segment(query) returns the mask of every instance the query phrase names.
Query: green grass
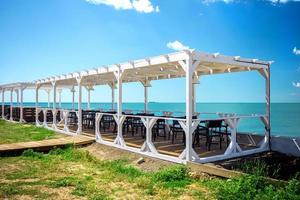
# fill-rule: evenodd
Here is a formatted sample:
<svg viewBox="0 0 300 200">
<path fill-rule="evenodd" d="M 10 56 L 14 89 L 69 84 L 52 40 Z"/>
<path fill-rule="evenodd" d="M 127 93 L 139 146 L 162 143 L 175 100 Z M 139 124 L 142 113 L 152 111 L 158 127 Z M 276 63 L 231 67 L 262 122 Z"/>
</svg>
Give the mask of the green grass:
<svg viewBox="0 0 300 200">
<path fill-rule="evenodd" d="M 175 165 L 161 170 L 155 173 L 144 172 L 129 164 L 128 160 L 101 161 L 92 156 L 86 151 L 71 147 L 64 149 L 56 149 L 51 151 L 47 154 L 35 152 L 31 150 L 27 150 L 20 157 L 10 157 L 0 158 L 0 171 L 3 171 L 0 175 L 0 198 L 14 198 L 18 195 L 23 194 L 36 198 L 58 198 L 62 191 L 70 198 L 83 197 L 90 199 L 114 199 L 118 197 L 122 197 L 132 199 L 176 199 L 186 196 L 190 196 L 197 200 L 200 196 L 204 197 L 210 192 L 205 192 L 201 185 L 197 185 L 195 181 L 189 177 L 187 168 L 180 165 Z M 194 185 L 192 191 L 189 187 Z M 42 197 L 41 190 L 44 193 Z"/>
<path fill-rule="evenodd" d="M 255 175 L 248 175 L 232 179 L 224 180 L 216 179 L 203 181 L 203 184 L 207 186 L 211 189 L 215 191 L 215 195 L 217 199 L 224 200 L 230 199 L 233 200 L 243 199 L 248 200 L 272 199 L 273 200 L 295 200 L 300 199 L 300 183 L 297 179 L 293 179 L 289 181 L 286 185 L 278 186 L 273 185 L 270 183 L 263 177 Z"/>
<path fill-rule="evenodd" d="M 195 179 L 189 176 L 189 171 L 184 165 L 173 165 L 162 169 L 154 173 L 144 172 L 129 164 L 128 160 L 102 161 L 98 160 L 86 151 L 69 147 L 65 149 L 56 149 L 51 151 L 47 154 L 35 152 L 31 150 L 27 150 L 20 157 L 10 157 L 0 158 L 0 198 L 14 198 L 19 195 L 24 195 L 39 199 L 59 199 L 63 193 L 65 198 L 109 199 L 121 198 L 128 199 L 237 199 L 300 199 L 300 183 L 295 179 L 290 180 L 287 185 L 273 185 L 261 176 L 257 175 L 244 176 L 228 180 L 216 178 L 209 178 Z"/>
<path fill-rule="evenodd" d="M 28 150 L 24 151 L 22 155 L 17 157 L 0 157 L 0 199 L 21 199 L 25 198 L 38 199 L 75 199 L 82 198 L 95 200 L 102 199 L 114 199 L 118 198 L 129 199 L 229 199 L 292 199 L 300 199 L 300 184 L 299 179 L 292 179 L 285 185 L 273 185 L 264 178 L 268 173 L 269 169 L 263 162 L 253 163 L 245 163 L 242 167 L 245 172 L 252 174 L 231 179 L 221 179 L 212 177 L 208 177 L 200 179 L 194 179 L 189 174 L 189 169 L 182 165 L 173 165 L 162 169 L 154 173 L 146 172 L 140 170 L 133 166 L 125 159 L 110 161 L 101 161 L 90 155 L 88 151 L 76 149 L 72 146 L 62 149 L 55 149 L 46 154 Z M 31 125 L 13 124 L 0 119 L 0 143 L 5 143 L 38 140 L 58 137 L 55 133 L 42 128 L 37 128 Z"/>
<path fill-rule="evenodd" d="M 5 120 L 0 119 L 0 144 L 11 143 L 19 142 L 36 141 L 40 140 L 56 138 L 61 137 L 61 136 L 57 134 L 53 131 L 42 128 L 35 127 L 34 125 L 24 124 L 14 123 L 5 121 Z"/>
</svg>

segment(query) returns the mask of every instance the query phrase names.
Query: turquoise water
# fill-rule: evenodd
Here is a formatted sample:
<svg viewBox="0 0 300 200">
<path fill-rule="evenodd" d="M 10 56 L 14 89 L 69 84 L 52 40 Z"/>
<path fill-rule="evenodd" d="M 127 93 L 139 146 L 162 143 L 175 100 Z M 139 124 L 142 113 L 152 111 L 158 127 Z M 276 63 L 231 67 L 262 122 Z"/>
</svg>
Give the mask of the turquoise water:
<svg viewBox="0 0 300 200">
<path fill-rule="evenodd" d="M 272 135 L 289 136 L 296 136 L 300 137 L 300 103 L 271 103 L 271 121 Z M 249 114 L 265 114 L 265 104 L 261 103 L 197 103 L 197 112 L 221 112 L 226 113 Z M 148 106 L 150 111 L 155 111 L 157 115 L 161 115 L 163 111 L 170 111 L 174 112 L 174 115 L 181 116 L 185 116 L 185 103 L 160 103 L 150 102 Z M 257 119 L 243 119 L 240 123 L 238 131 L 253 132 L 259 134 L 263 134 L 264 130 L 264 125 Z M 132 110 L 138 112 L 144 109 L 144 103 L 123 103 L 123 110 Z M 91 103 L 91 107 L 94 109 L 110 109 L 112 104 L 108 103 Z M 73 104 L 69 103 L 62 103 L 63 108 L 71 108 Z M 40 107 L 46 107 L 48 103 L 40 103 Z M 34 103 L 25 103 L 25 106 L 34 106 Z M 83 108 L 87 108 L 87 104 L 83 103 Z"/>
</svg>

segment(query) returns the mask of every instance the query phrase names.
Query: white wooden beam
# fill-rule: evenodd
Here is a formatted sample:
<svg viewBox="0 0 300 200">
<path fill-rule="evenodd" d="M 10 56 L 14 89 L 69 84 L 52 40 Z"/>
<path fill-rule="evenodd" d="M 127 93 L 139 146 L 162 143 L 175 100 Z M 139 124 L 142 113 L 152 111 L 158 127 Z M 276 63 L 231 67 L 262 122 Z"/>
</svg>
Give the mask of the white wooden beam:
<svg viewBox="0 0 300 200">
<path fill-rule="evenodd" d="M 22 87 L 19 89 L 20 95 L 20 117 L 19 122 L 22 123 L 24 122 L 23 115 L 23 97 L 24 89 L 26 88 Z"/>
<path fill-rule="evenodd" d="M 123 138 L 122 129 L 122 125 L 125 119 L 125 117 L 122 117 L 122 79 L 124 76 L 124 72 L 120 70 L 120 67 L 119 70 L 114 72 L 114 74 L 117 80 L 118 95 L 117 104 L 117 121 L 116 119 L 118 126 L 118 131 L 117 136 L 114 142 L 116 144 L 123 146 L 125 146 L 125 142 Z"/>
<path fill-rule="evenodd" d="M 72 94 L 72 109 L 74 112 L 75 108 L 75 93 L 76 91 L 74 85 L 71 90 Z"/>
<path fill-rule="evenodd" d="M 2 119 L 4 119 L 5 118 L 4 113 L 4 101 L 5 93 L 5 89 L 2 89 Z"/>
<path fill-rule="evenodd" d="M 78 76 L 77 78 L 76 76 L 76 80 L 78 85 L 78 117 L 77 115 L 78 119 L 78 128 L 76 134 L 81 134 L 82 132 L 82 77 Z"/>
<path fill-rule="evenodd" d="M 13 113 L 13 91 L 15 90 L 11 89 L 10 92 L 10 119 L 8 120 L 13 121 L 13 115 L 12 117 Z"/>
<path fill-rule="evenodd" d="M 57 113 L 56 106 L 56 102 L 57 98 L 56 100 L 57 89 L 57 85 L 56 81 L 52 81 L 51 84 L 52 82 L 53 98 L 53 107 L 52 111 L 53 119 L 52 127 L 55 131 L 57 128 Z"/>
</svg>

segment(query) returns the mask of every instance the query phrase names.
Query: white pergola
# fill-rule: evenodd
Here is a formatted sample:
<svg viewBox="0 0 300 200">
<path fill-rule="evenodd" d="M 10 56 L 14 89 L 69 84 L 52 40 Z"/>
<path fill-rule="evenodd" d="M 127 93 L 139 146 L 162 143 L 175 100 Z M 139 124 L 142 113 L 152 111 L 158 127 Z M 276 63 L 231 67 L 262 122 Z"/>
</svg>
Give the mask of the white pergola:
<svg viewBox="0 0 300 200">
<path fill-rule="evenodd" d="M 17 107 L 20 107 L 20 122 L 24 122 L 23 117 L 23 94 L 24 90 L 28 88 L 29 89 L 35 87 L 35 85 L 34 83 L 26 82 L 17 82 L 19 83 L 14 83 L 10 84 L 0 85 L 0 91 L 2 95 L 2 113 L 1 115 L 3 119 L 5 119 L 4 110 L 4 105 L 5 93 L 6 91 L 10 92 L 10 119 L 7 120 L 13 121 L 13 107 L 14 107 L 13 103 L 14 101 L 13 97 L 14 91 L 16 94 L 16 99 Z"/>
<path fill-rule="evenodd" d="M 0 85 L 0 92 L 2 97 L 1 110 L 1 116 L 2 118 L 7 120 L 14 121 L 13 118 L 13 108 L 16 107 L 20 108 L 20 118 L 19 122 L 24 123 L 22 122 L 26 122 L 23 118 L 23 113 L 24 103 L 23 99 L 25 90 L 35 90 L 36 88 L 36 84 L 32 82 L 19 82 L 15 83 Z M 5 92 L 10 92 L 10 99 L 9 103 L 10 109 L 10 118 L 6 119 L 4 110 L 5 102 Z M 52 88 L 45 86 L 41 88 L 39 88 L 45 90 L 48 96 L 47 106 L 46 107 L 50 108 L 50 95 Z M 70 89 L 72 92 L 72 88 L 68 86 L 64 86 L 66 87 L 60 87 L 58 88 L 59 94 L 59 103 L 61 109 L 61 93 L 63 89 Z M 15 100 L 14 98 L 14 91 L 16 95 Z M 74 101 L 73 104 L 74 106 Z"/>
<path fill-rule="evenodd" d="M 118 127 L 116 139 L 112 142 L 103 140 L 99 128 L 99 123 L 102 117 L 105 113 L 98 112 L 96 115 L 96 128 L 95 133 L 97 142 L 127 150 L 175 162 L 182 163 L 189 161 L 202 162 L 209 162 L 256 153 L 268 150 L 269 146 L 270 130 L 270 68 L 271 62 L 268 62 L 255 59 L 247 59 L 236 56 L 225 56 L 217 53 L 213 54 L 204 53 L 194 50 L 184 50 L 184 51 L 116 64 L 68 74 L 46 78 L 35 81 L 36 99 L 36 125 L 46 127 L 61 132 L 69 134 L 82 134 L 82 87 L 86 88 L 88 92 L 88 106 L 90 109 L 90 92 L 94 86 L 101 85 L 110 85 L 112 92 L 112 109 L 116 109 L 114 107 L 115 100 L 114 91 L 116 88 L 118 96 L 116 101 L 117 105 L 116 114 L 111 114 L 115 119 Z M 249 71 L 256 71 L 265 78 L 265 86 L 266 106 L 264 115 L 251 115 L 243 116 L 231 114 L 219 114 L 219 118 L 224 120 L 231 130 L 231 142 L 224 154 L 210 157 L 201 158 L 197 155 L 192 147 L 192 135 L 201 120 L 202 115 L 197 119 L 193 119 L 196 109 L 196 95 L 195 86 L 198 82 L 200 77 L 206 75 L 240 72 L 246 72 Z M 186 136 L 186 147 L 179 157 L 175 157 L 162 154 L 157 151 L 152 141 L 152 128 L 156 122 L 161 117 L 149 116 L 135 116 L 141 118 L 146 128 L 146 138 L 143 146 L 139 149 L 127 146 L 124 140 L 122 132 L 122 125 L 128 115 L 122 113 L 122 87 L 123 83 L 134 82 L 140 82 L 144 87 L 144 111 L 148 112 L 148 87 L 151 87 L 151 81 L 165 79 L 179 78 L 185 76 L 186 94 L 186 102 L 185 119 L 177 119 L 185 132 Z M 236 140 L 237 128 L 240 120 L 246 118 L 257 118 L 262 121 L 266 128 L 265 135 L 258 148 L 247 150 L 242 150 Z M 56 108 L 56 92 L 58 87 L 63 88 L 71 88 L 73 95 L 73 111 L 74 109 L 74 87 L 78 87 L 78 107 L 76 111 L 78 119 L 78 128 L 76 133 L 71 133 L 68 127 L 67 118 L 70 110 Z M 52 89 L 53 93 L 53 108 L 47 108 L 46 112 L 50 109 L 53 113 L 53 121 L 52 126 L 48 126 L 46 120 L 41 124 L 38 119 L 38 115 L 43 109 L 38 107 L 39 91 L 42 88 Z M 63 113 L 61 122 L 64 123 L 64 130 L 59 129 L 57 125 L 56 114 L 59 109 Z"/>
</svg>

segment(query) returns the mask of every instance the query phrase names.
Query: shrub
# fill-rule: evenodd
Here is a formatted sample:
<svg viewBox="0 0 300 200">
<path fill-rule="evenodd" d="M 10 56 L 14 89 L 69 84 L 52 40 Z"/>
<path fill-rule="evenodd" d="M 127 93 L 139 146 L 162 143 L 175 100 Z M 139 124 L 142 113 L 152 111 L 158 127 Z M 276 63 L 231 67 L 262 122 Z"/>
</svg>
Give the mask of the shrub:
<svg viewBox="0 0 300 200">
<path fill-rule="evenodd" d="M 154 176 L 155 180 L 163 182 L 176 181 L 184 180 L 188 178 L 188 171 L 187 167 L 186 167 L 182 165 L 173 165 L 173 166 L 165 168 L 157 172 Z"/>
<path fill-rule="evenodd" d="M 30 149 L 26 150 L 22 153 L 22 156 L 32 158 L 39 158 L 37 159 L 43 158 L 44 154 L 39 152 L 35 152 L 34 150 Z"/>
<path fill-rule="evenodd" d="M 109 168 L 120 174 L 122 174 L 127 175 L 130 179 L 139 177 L 139 176 L 143 175 L 143 172 L 136 168 L 132 166 L 128 165 L 126 160 L 113 160 L 115 161 L 110 161 L 106 162 L 103 164 L 104 166 Z"/>
<path fill-rule="evenodd" d="M 275 186 L 271 184 L 263 177 L 255 175 L 246 175 L 248 176 L 243 176 L 225 181 L 221 180 L 213 182 L 208 183 L 209 185 L 215 192 L 217 199 L 223 200 L 227 200 L 242 199 L 249 200 L 258 199 L 256 200 L 265 199 L 283 199 L 287 200 L 291 199 L 300 199 L 300 183 L 295 179 L 291 180 L 286 186 Z"/>
</svg>

